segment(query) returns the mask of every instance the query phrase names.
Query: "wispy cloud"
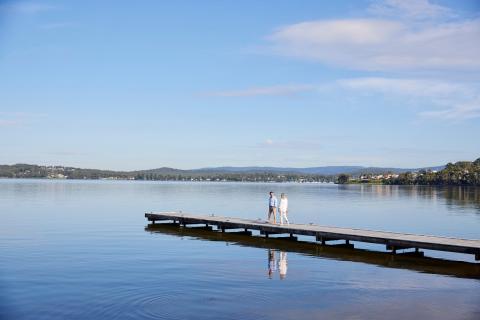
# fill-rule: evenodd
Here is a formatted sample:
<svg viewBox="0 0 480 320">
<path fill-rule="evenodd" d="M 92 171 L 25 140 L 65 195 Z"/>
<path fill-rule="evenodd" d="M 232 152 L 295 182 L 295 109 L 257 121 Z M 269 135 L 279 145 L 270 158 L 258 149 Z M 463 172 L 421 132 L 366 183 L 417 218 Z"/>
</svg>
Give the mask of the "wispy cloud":
<svg viewBox="0 0 480 320">
<path fill-rule="evenodd" d="M 306 139 L 300 140 L 275 140 L 268 138 L 254 146 L 255 148 L 266 149 L 292 150 L 306 150 L 319 149 L 323 145 L 318 141 L 304 140 Z"/>
<path fill-rule="evenodd" d="M 424 0 L 376 0 L 368 7 L 364 19 L 338 19 L 305 21 L 280 27 L 267 37 L 268 49 L 275 54 L 318 62 L 322 64 L 338 66 L 348 69 L 372 72 L 381 71 L 382 77 L 364 77 L 339 80 L 329 84 L 309 85 L 305 87 L 297 84 L 298 91 L 319 91 L 324 88 L 346 90 L 353 94 L 383 94 L 389 96 L 401 97 L 407 104 L 412 102 L 425 107 L 417 113 L 423 117 L 460 120 L 479 117 L 480 85 L 474 79 L 478 78 L 475 74 L 480 68 L 480 21 L 478 17 L 469 19 L 462 17 L 450 8 Z M 445 81 L 437 79 L 453 79 L 452 75 L 457 75 L 456 81 Z M 467 72 L 470 76 L 464 77 L 467 81 L 458 81 Z M 404 78 L 408 75 L 414 77 Z"/>
<path fill-rule="evenodd" d="M 86 155 L 86 153 L 74 151 L 62 150 L 59 150 L 55 151 L 45 152 L 46 155 L 50 155 L 62 157 L 67 157 L 82 156 Z"/>
<path fill-rule="evenodd" d="M 417 27 L 404 22 L 374 19 L 348 19 L 346 20 L 323 20 L 298 23 L 281 28 L 268 37 L 273 51 L 278 54 L 313 60 L 326 64 L 356 69 L 374 71 L 411 70 L 480 69 L 480 41 L 480 19 L 474 20 Z"/>
<path fill-rule="evenodd" d="M 39 2 L 19 1 L 13 2 L 7 2 L 3 4 L 0 4 L 0 10 L 1 10 L 13 13 L 26 14 L 35 14 L 43 12 L 52 10 L 56 8 L 55 6 L 48 4 Z"/>
<path fill-rule="evenodd" d="M 372 3 L 368 10 L 370 12 L 377 15 L 396 17 L 400 15 L 405 17 L 417 19 L 427 19 L 449 17 L 454 17 L 455 13 L 450 8 L 436 4 L 432 4 L 427 0 L 386 0 L 382 1 L 376 1 Z"/>
<path fill-rule="evenodd" d="M 459 120 L 480 117 L 480 88 L 478 84 L 466 83 L 455 83 L 437 80 L 425 79 L 402 79 L 394 78 L 366 77 L 364 78 L 343 79 L 336 82 L 343 88 L 358 91 L 364 93 L 368 93 L 392 95 L 400 96 L 406 99 L 425 99 L 428 103 L 429 108 L 433 107 L 438 109 L 418 112 L 423 117 L 437 118 L 449 120 Z"/>
<path fill-rule="evenodd" d="M 440 99 L 461 94 L 463 96 L 468 95 L 469 97 L 475 94 L 475 90 L 468 85 L 428 79 L 414 79 L 396 78 L 374 77 L 362 77 L 358 78 L 342 79 L 336 82 L 343 88 L 359 90 L 370 92 L 405 95 L 416 97 L 424 97 Z"/>
<path fill-rule="evenodd" d="M 10 112 L 0 112 L 0 117 L 6 117 L 25 118 L 38 118 L 47 116 L 47 114 L 43 113 L 31 112 L 14 111 Z"/>
<path fill-rule="evenodd" d="M 0 119 L 0 127 L 7 127 L 16 126 L 20 124 L 20 122 L 16 120 L 2 119 Z"/>
<path fill-rule="evenodd" d="M 46 30 L 54 30 L 68 28 L 76 26 L 74 23 L 68 22 L 54 22 L 50 23 L 46 23 L 40 26 L 41 29 Z"/>
<path fill-rule="evenodd" d="M 439 71 L 452 70 L 476 70 L 480 69 L 480 19 L 451 18 L 456 15 L 451 9 L 422 0 L 388 0 L 375 2 L 367 11 L 364 19 L 340 19 L 305 21 L 280 27 L 267 37 L 267 49 L 276 54 L 315 61 L 324 64 L 359 70 L 376 71 L 408 71 L 431 70 Z M 368 12 L 376 14 L 373 18 Z"/>
<path fill-rule="evenodd" d="M 262 87 L 252 87 L 244 89 L 236 90 L 232 90 L 209 92 L 203 94 L 207 96 L 222 97 L 242 97 L 265 96 L 290 96 L 295 95 L 299 93 L 313 90 L 315 87 L 314 85 L 306 84 L 291 84 L 287 85 L 268 86 Z"/>
<path fill-rule="evenodd" d="M 474 99 L 466 102 L 453 104 L 451 107 L 440 110 L 436 110 L 421 112 L 420 115 L 431 118 L 438 118 L 448 120 L 456 120 L 476 118 L 480 117 L 480 96 Z"/>
<path fill-rule="evenodd" d="M 356 95 L 380 95 L 400 99 L 408 105 L 413 103 L 427 109 L 419 110 L 418 114 L 423 117 L 435 118 L 451 120 L 459 120 L 480 117 L 480 85 L 476 83 L 454 82 L 430 79 L 416 78 L 372 77 L 343 78 L 335 81 L 315 84 L 300 84 L 281 86 L 276 86 L 219 92 L 207 94 L 211 96 L 232 97 L 248 97 L 268 95 L 272 96 L 298 94 L 302 92 L 324 93 L 337 90 L 348 92 L 347 96 L 352 97 Z M 259 146 L 279 146 L 279 142 L 268 139 Z"/>
<path fill-rule="evenodd" d="M 16 127 L 25 125 L 30 123 L 36 119 L 46 116 L 45 114 L 36 113 L 22 112 L 0 112 L 0 127 Z"/>
</svg>

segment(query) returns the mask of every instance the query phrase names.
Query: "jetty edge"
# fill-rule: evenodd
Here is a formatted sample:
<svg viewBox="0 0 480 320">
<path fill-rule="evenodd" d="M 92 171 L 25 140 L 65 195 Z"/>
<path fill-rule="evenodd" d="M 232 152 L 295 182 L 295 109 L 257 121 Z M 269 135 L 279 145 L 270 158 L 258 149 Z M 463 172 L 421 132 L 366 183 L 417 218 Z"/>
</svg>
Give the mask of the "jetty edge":
<svg viewBox="0 0 480 320">
<path fill-rule="evenodd" d="M 386 250 L 396 254 L 397 250 L 414 249 L 412 253 L 423 255 L 420 249 L 467 254 L 475 255 L 475 260 L 480 261 L 480 240 L 474 239 L 466 239 L 447 237 L 370 230 L 316 225 L 317 224 L 299 224 L 279 225 L 270 223 L 260 219 L 255 220 L 249 219 L 211 215 L 197 215 L 180 212 L 151 212 L 145 214 L 145 218 L 153 224 L 159 221 L 167 222 L 184 226 L 193 225 L 203 225 L 208 228 L 215 226 L 217 230 L 223 232 L 227 230 L 242 229 L 242 233 L 252 235 L 252 231 L 258 231 L 266 237 L 273 234 L 286 235 L 293 240 L 297 240 L 296 236 L 313 236 L 320 244 L 325 245 L 331 241 L 345 240 L 344 246 L 355 247 L 351 241 L 386 245 Z"/>
</svg>

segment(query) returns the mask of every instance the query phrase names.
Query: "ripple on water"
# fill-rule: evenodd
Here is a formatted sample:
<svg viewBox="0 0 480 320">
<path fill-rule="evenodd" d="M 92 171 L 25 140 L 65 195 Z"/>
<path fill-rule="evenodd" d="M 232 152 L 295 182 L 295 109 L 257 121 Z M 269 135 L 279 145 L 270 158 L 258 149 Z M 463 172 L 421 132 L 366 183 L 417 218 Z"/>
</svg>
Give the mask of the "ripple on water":
<svg viewBox="0 0 480 320">
<path fill-rule="evenodd" d="M 242 286 L 238 284 L 222 284 L 220 279 L 210 281 L 194 281 L 186 285 L 183 281 L 176 284 L 169 283 L 163 284 L 152 284 L 144 283 L 137 286 L 113 286 L 109 289 L 103 290 L 95 295 L 95 300 L 88 309 L 83 311 L 82 317 L 90 319 L 171 319 L 201 318 L 202 315 L 221 313 L 223 318 L 238 318 L 243 316 L 239 312 L 238 303 L 249 302 L 249 309 L 256 305 L 267 305 L 275 302 L 275 295 L 269 295 L 257 288 L 258 284 L 253 285 L 248 283 Z M 259 313 L 254 310 L 249 310 L 250 315 Z M 261 313 L 255 318 L 262 318 Z"/>
<path fill-rule="evenodd" d="M 158 291 L 150 287 L 139 288 L 120 289 L 116 288 L 102 293 L 97 298 L 98 303 L 84 313 L 84 317 L 92 319 L 98 318 L 111 319 L 125 318 L 138 319 L 175 319 L 179 317 L 178 310 L 178 304 L 182 299 L 183 292 L 175 290 L 158 287 Z"/>
</svg>

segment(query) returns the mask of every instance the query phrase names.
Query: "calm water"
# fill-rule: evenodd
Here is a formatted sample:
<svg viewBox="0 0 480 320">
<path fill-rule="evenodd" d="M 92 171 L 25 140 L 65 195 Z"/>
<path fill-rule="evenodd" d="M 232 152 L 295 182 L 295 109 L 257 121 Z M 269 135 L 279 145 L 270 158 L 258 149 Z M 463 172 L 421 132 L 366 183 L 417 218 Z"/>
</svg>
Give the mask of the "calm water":
<svg viewBox="0 0 480 320">
<path fill-rule="evenodd" d="M 200 237 L 170 232 L 148 232 L 143 214 L 147 211 L 181 210 L 190 212 L 256 218 L 265 216 L 266 193 L 272 190 L 289 194 L 291 220 L 301 222 L 480 239 L 480 189 L 379 186 L 342 186 L 330 185 L 139 182 L 0 180 L 0 318 L 11 319 L 272 319 L 310 318 L 389 319 L 480 319 L 480 280 L 420 272 L 403 268 L 389 268 L 369 263 L 304 254 L 268 245 L 237 245 L 236 241 L 206 241 L 207 237 Z M 469 256 L 455 255 L 455 258 L 473 261 Z M 441 258 L 451 256 L 437 253 Z"/>
</svg>

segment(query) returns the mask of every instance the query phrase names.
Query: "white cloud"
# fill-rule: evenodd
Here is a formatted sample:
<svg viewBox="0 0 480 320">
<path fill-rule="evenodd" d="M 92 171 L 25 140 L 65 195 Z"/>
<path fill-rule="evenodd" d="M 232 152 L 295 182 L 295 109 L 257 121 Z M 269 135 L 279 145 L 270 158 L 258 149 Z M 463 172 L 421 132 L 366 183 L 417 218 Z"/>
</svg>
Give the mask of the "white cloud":
<svg viewBox="0 0 480 320">
<path fill-rule="evenodd" d="M 421 19 L 426 19 L 446 17 L 451 17 L 455 16 L 454 12 L 450 8 L 435 4 L 430 3 L 428 0 L 386 0 L 384 1 L 376 1 L 367 9 L 372 13 L 377 15 L 392 16 L 396 16 L 401 15 L 408 18 Z"/>
<path fill-rule="evenodd" d="M 70 22 L 54 22 L 52 23 L 48 23 L 41 25 L 40 26 L 41 29 L 48 30 L 64 29 L 65 28 L 73 27 L 76 25 Z"/>
<path fill-rule="evenodd" d="M 0 119 L 0 127 L 7 127 L 16 126 L 20 124 L 20 122 L 15 120 Z"/>
<path fill-rule="evenodd" d="M 419 114 L 426 117 L 434 118 L 438 118 L 448 120 L 458 120 L 476 118 L 480 117 L 480 97 L 465 102 L 454 104 L 449 108 L 444 109 L 440 110 L 427 111 Z"/>
<path fill-rule="evenodd" d="M 15 112 L 0 112 L 0 116 L 19 117 L 27 118 L 40 117 L 44 117 L 48 115 L 44 113 L 25 112 L 13 111 Z"/>
<path fill-rule="evenodd" d="M 318 141 L 314 141 L 305 139 L 297 140 L 274 140 L 269 138 L 264 141 L 253 146 L 254 148 L 258 148 L 263 149 L 267 148 L 270 150 L 280 150 L 278 151 L 285 150 L 309 150 L 318 149 L 322 147 L 321 143 Z"/>
<path fill-rule="evenodd" d="M 413 98 L 414 100 L 423 99 L 428 102 L 429 108 L 433 107 L 438 109 L 419 112 L 421 116 L 433 118 L 439 118 L 449 120 L 459 120 L 480 117 L 480 89 L 477 84 L 467 83 L 455 83 L 443 81 L 427 79 L 405 79 L 393 78 L 367 77 L 363 78 L 344 79 L 337 82 L 342 88 L 370 93 L 401 96 L 406 99 Z"/>
<path fill-rule="evenodd" d="M 225 97 L 241 97 L 264 96 L 289 96 L 308 91 L 314 89 L 314 86 L 305 84 L 297 85 L 299 84 L 292 84 L 288 85 L 275 86 L 257 87 L 253 87 L 239 90 L 235 90 L 219 91 L 206 93 L 204 94 L 208 96 Z"/>
<path fill-rule="evenodd" d="M 449 8 L 432 3 L 427 0 L 385 0 L 375 2 L 366 10 L 376 16 L 362 19 L 340 19 L 305 21 L 281 27 L 267 37 L 270 50 L 277 54 L 316 61 L 325 64 L 360 70 L 375 71 L 460 70 L 480 69 L 480 19 L 461 19 Z"/>
<path fill-rule="evenodd" d="M 46 114 L 37 113 L 21 112 L 0 112 L 0 127 L 13 127 L 22 126 L 34 122 L 40 118 L 45 117 Z"/>
<path fill-rule="evenodd" d="M 394 78 L 372 77 L 363 77 L 361 78 L 356 78 L 337 80 L 338 84 L 344 88 L 382 92 L 388 94 L 396 94 L 413 96 L 418 97 L 424 97 L 440 99 L 446 97 L 451 97 L 458 94 L 472 96 L 476 91 L 468 85 L 435 80 L 427 79 L 412 79 Z"/>
<path fill-rule="evenodd" d="M 436 24 L 418 25 L 400 21 L 376 19 L 346 19 L 344 20 L 323 20 L 297 23 L 280 28 L 267 38 L 271 44 L 271 49 L 277 54 L 318 61 L 325 64 L 370 71 L 421 70 L 435 70 L 456 69 L 467 70 L 480 68 L 480 25 L 480 19 L 460 22 Z"/>
<path fill-rule="evenodd" d="M 43 3 L 37 2 L 19 1 L 11 3 L 7 3 L 0 6 L 0 8 L 8 12 L 18 13 L 23 14 L 35 14 L 51 10 L 55 8 L 55 6 Z"/>
<path fill-rule="evenodd" d="M 432 3 L 427 0 L 386 0 L 374 2 L 367 11 L 376 15 L 375 19 L 367 14 L 365 19 L 341 19 L 306 21 L 281 27 L 267 37 L 270 51 L 278 54 L 361 71 L 382 71 L 382 76 L 346 79 L 320 84 L 294 84 L 283 86 L 254 87 L 249 89 L 217 92 L 209 94 L 214 96 L 235 97 L 270 95 L 290 95 L 313 91 L 322 92 L 335 89 L 346 90 L 351 94 L 381 94 L 398 98 L 408 104 L 412 103 L 423 109 L 418 112 L 421 116 L 448 119 L 463 119 L 479 117 L 480 87 L 477 74 L 480 68 L 480 18 L 461 20 L 455 12 L 449 8 Z"/>
<path fill-rule="evenodd" d="M 207 94 L 211 96 L 234 97 L 247 97 L 263 95 L 288 95 L 309 92 L 325 93 L 332 90 L 348 91 L 348 97 L 353 94 L 364 95 L 377 95 L 381 94 L 386 96 L 400 99 L 407 104 L 413 103 L 434 110 L 419 111 L 419 116 L 452 120 L 459 120 L 480 117 L 480 83 L 454 82 L 430 79 L 414 78 L 358 77 L 337 80 L 329 83 L 309 84 L 300 84 L 246 89 L 244 90 L 223 91 Z M 283 144 L 267 139 L 261 146 L 279 146 Z"/>
<path fill-rule="evenodd" d="M 273 145 L 273 140 L 269 139 L 266 139 L 265 142 L 266 145 Z"/>
</svg>

